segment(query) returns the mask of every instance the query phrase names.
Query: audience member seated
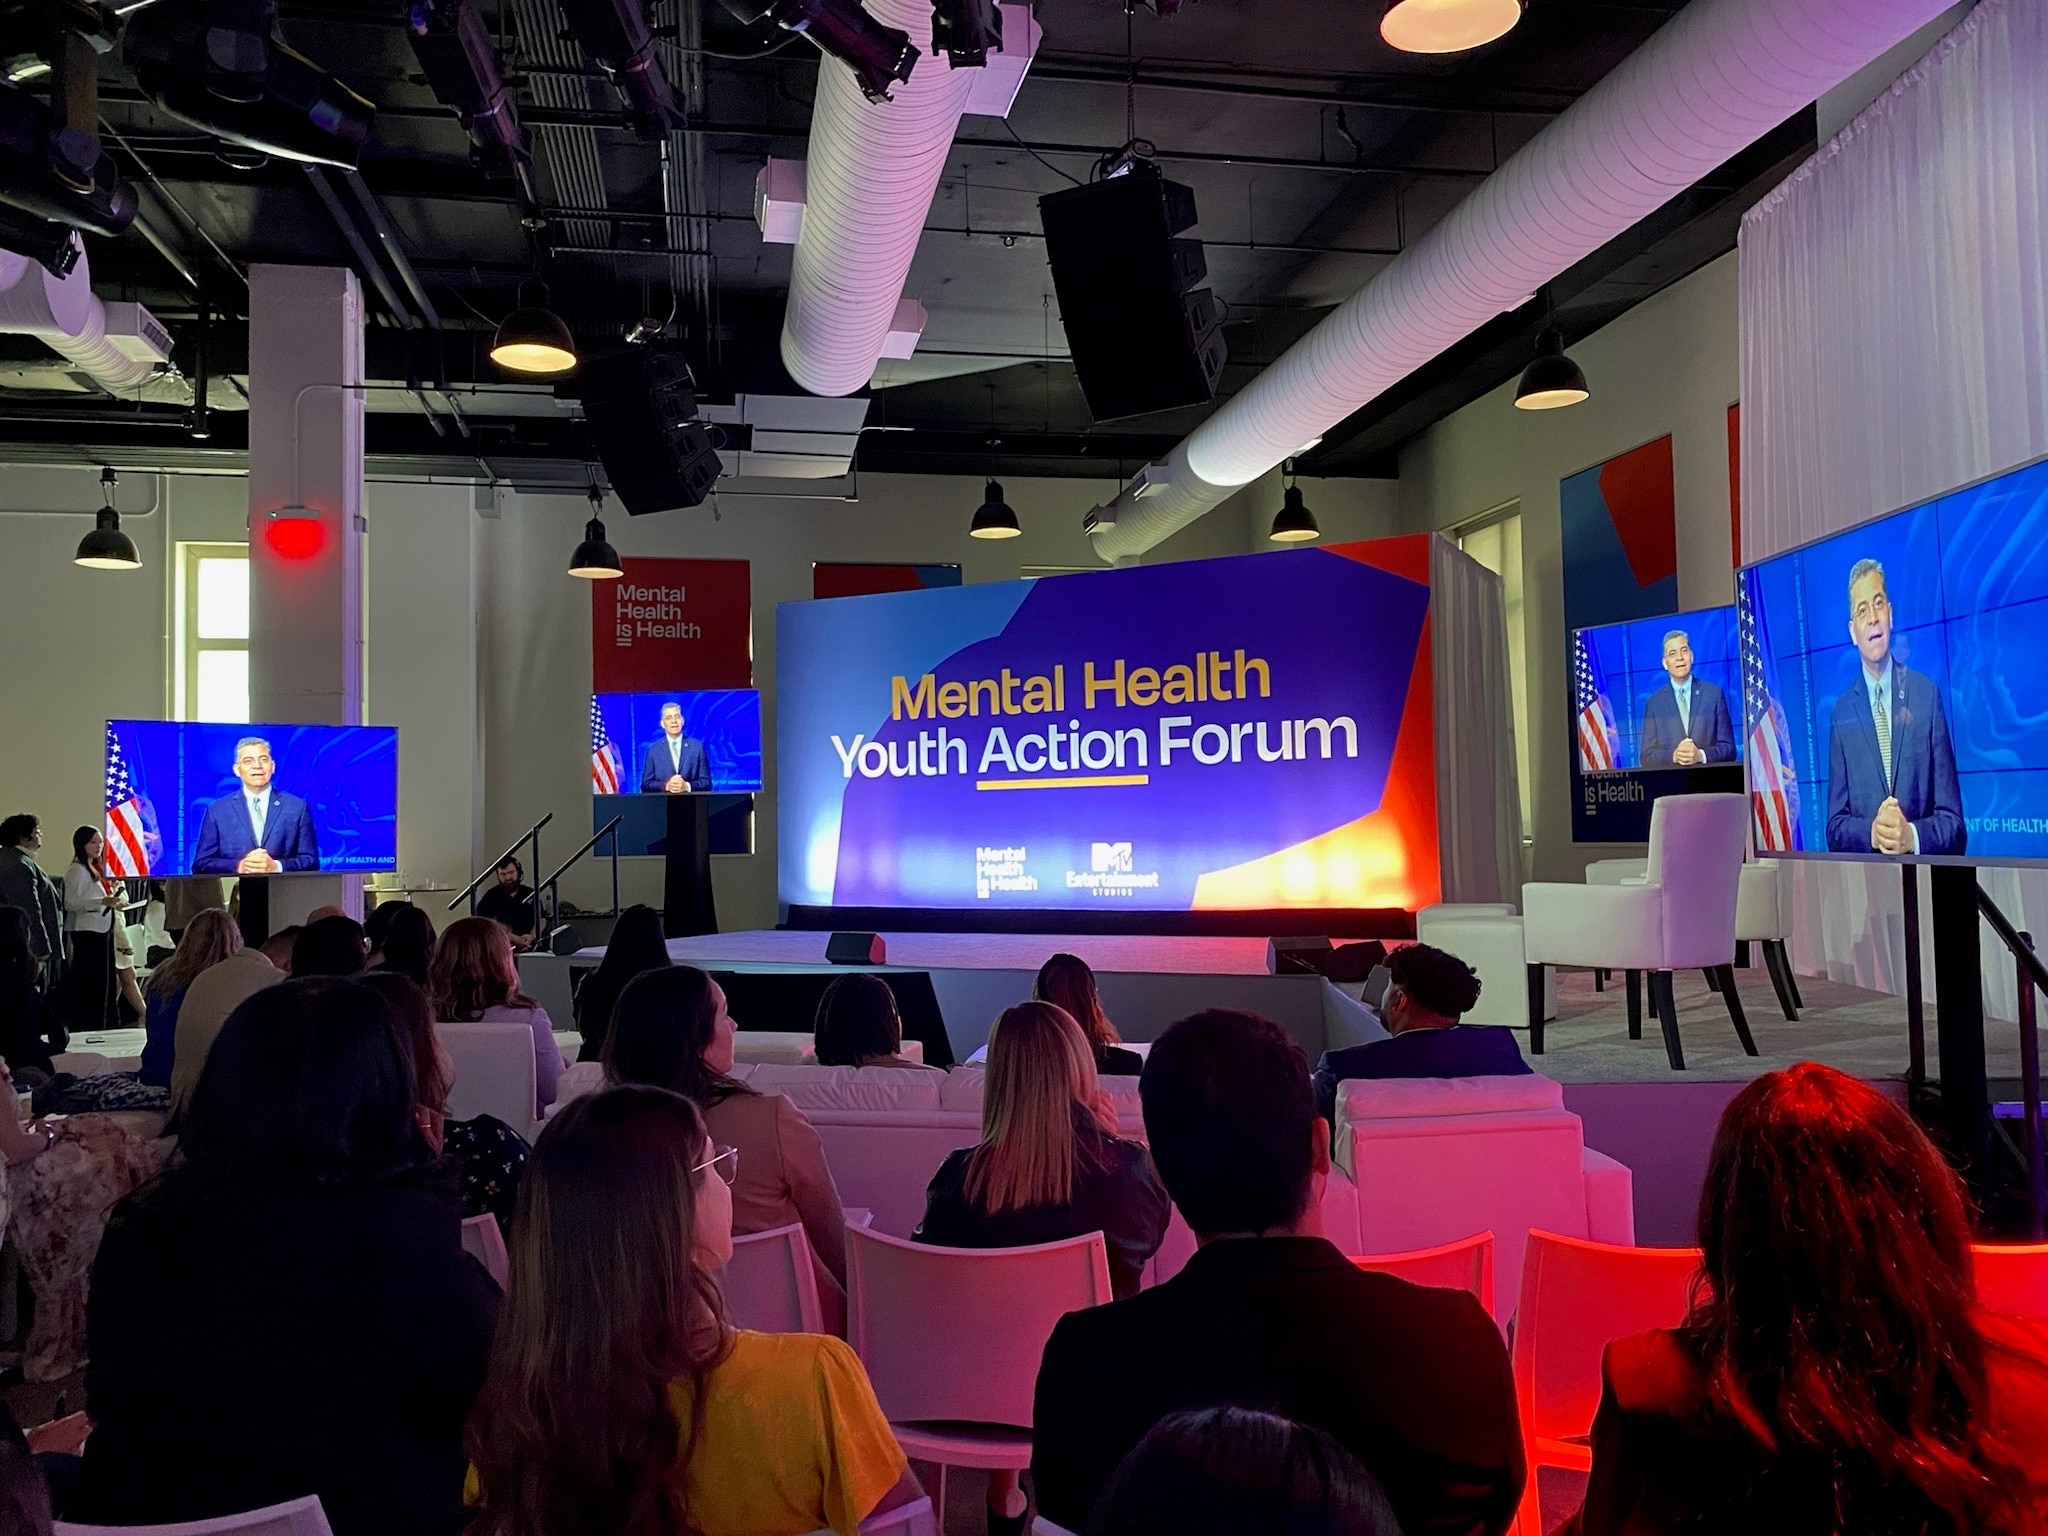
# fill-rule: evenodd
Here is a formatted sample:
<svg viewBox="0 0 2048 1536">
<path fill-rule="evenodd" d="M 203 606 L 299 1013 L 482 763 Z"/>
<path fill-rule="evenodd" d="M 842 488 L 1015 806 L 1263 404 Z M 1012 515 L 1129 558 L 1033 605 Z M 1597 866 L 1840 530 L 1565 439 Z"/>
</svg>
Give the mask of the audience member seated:
<svg viewBox="0 0 2048 1536">
<path fill-rule="evenodd" d="M 1333 1120 L 1337 1085 L 1344 1080 L 1510 1076 L 1531 1074 L 1512 1029 L 1495 1025 L 1464 1025 L 1459 1019 L 1477 1003 L 1482 985 L 1475 971 L 1461 959 L 1442 950 L 1420 943 L 1398 947 L 1386 960 L 1390 978 L 1378 1011 L 1392 1038 L 1325 1052 L 1318 1062 L 1314 1080 L 1319 1114 Z"/>
<path fill-rule="evenodd" d="M 362 925 L 340 912 L 315 912 L 294 939 L 291 954 L 290 975 L 301 978 L 316 976 L 343 978 L 359 975 L 367 968 L 369 945 Z"/>
<path fill-rule="evenodd" d="M 528 1026 L 532 1035 L 536 1069 L 536 1119 L 554 1101 L 564 1064 L 546 1010 L 523 993 L 509 936 L 502 925 L 488 918 L 468 917 L 450 924 L 437 943 L 432 970 L 432 997 L 437 1019 L 443 1022 L 518 1022 Z"/>
<path fill-rule="evenodd" d="M 983 1097 L 981 1141 L 948 1157 L 930 1182 L 925 1213 L 913 1237 L 938 1246 L 983 1248 L 1029 1246 L 1101 1231 L 1106 1241 L 1113 1290 L 1120 1298 L 1136 1294 L 1145 1264 L 1159 1247 L 1171 1214 L 1168 1200 L 1152 1172 L 1143 1146 L 1115 1137 L 1115 1113 L 1098 1086 L 1093 1054 L 1075 1021 L 1063 1010 L 1043 1001 L 1006 1009 L 991 1031 Z"/>
<path fill-rule="evenodd" d="M 198 974 L 187 986 L 177 1014 L 171 1070 L 170 1123 L 175 1129 L 182 1121 L 209 1054 L 228 1017 L 249 997 L 284 980 L 287 973 L 272 963 L 266 952 L 281 934 L 260 948 L 243 948 L 228 955 Z"/>
<path fill-rule="evenodd" d="M 146 994 L 146 1035 L 140 1063 L 140 1080 L 146 1084 L 169 1087 L 173 1078 L 178 1017 L 188 989 L 201 974 L 231 956 L 239 954 L 244 947 L 240 928 L 224 909 L 210 908 L 193 915 L 172 955 L 151 973 Z"/>
<path fill-rule="evenodd" d="M 22 1083 L 27 1088 L 52 1071 L 51 1050 L 42 1033 L 42 999 L 39 986 L 42 963 L 34 951 L 29 913 L 14 906 L 0 906 L 0 1056 L 15 1073 L 29 1073 Z"/>
<path fill-rule="evenodd" d="M 839 1339 L 733 1330 L 715 1278 L 731 1255 L 729 1159 L 720 1155 L 694 1106 L 678 1095 L 648 1087 L 621 1087 L 571 1100 L 542 1132 L 526 1174 L 511 1249 L 513 1282 L 469 1435 L 478 1536 L 582 1536 L 687 1531 L 699 1536 L 789 1536 L 828 1528 L 851 1536 L 862 1519 L 920 1496 L 855 1353 Z"/>
<path fill-rule="evenodd" d="M 454 1172 L 464 1218 L 491 1214 L 507 1229 L 515 1211 L 520 1174 L 531 1151 L 525 1139 L 500 1119 L 483 1113 L 466 1120 L 448 1120 L 445 1107 L 454 1079 L 454 1063 L 435 1033 L 432 1006 L 424 990 L 405 976 L 389 971 L 370 971 L 360 980 L 390 1003 L 402 1023 L 401 1041 L 412 1065 L 415 1089 L 415 1118 L 428 1159 L 442 1158 Z"/>
<path fill-rule="evenodd" d="M 269 935 L 261 944 L 256 946 L 282 975 L 289 975 L 292 950 L 301 929 L 300 925 L 289 925 Z"/>
<path fill-rule="evenodd" d="M 1121 1038 L 1102 1006 L 1094 973 L 1084 960 L 1071 954 L 1059 953 L 1050 957 L 1042 966 L 1035 980 L 1033 998 L 1061 1008 L 1075 1020 L 1089 1041 L 1099 1074 L 1113 1076 L 1139 1076 L 1144 1062 L 1138 1054 L 1122 1048 Z"/>
<path fill-rule="evenodd" d="M 925 1068 L 902 1054 L 902 1025 L 894 994 L 885 982 L 873 975 L 855 972 L 835 977 L 822 994 L 814 1020 L 814 1054 L 818 1066 Z"/>
<path fill-rule="evenodd" d="M 670 966 L 661 916 L 653 907 L 638 903 L 625 909 L 617 919 L 601 960 L 578 987 L 574 1007 L 576 1027 L 582 1039 L 578 1061 L 601 1061 L 616 1002 L 628 983 L 646 971 Z"/>
<path fill-rule="evenodd" d="M 2016 1536 L 2048 1530 L 2048 1324 L 1985 1312 L 1974 1303 L 1967 1207 L 1958 1179 L 1903 1107 L 1871 1086 L 1828 1067 L 1806 1063 L 1756 1079 L 1730 1101 L 1717 1132 L 1700 1205 L 1702 1282 L 1683 1326 L 1620 1340 L 1607 1348 L 1586 1501 L 1568 1536 L 1654 1536 L 1682 1532 L 1923 1532 L 1951 1536 Z"/>
<path fill-rule="evenodd" d="M 403 898 L 390 898 L 379 901 L 368 909 L 363 920 L 364 937 L 368 946 L 368 966 L 374 969 L 382 962 L 386 937 L 401 909 L 413 905 Z"/>
<path fill-rule="evenodd" d="M 1297 1533 L 1302 1536 L 1402 1536 L 1377 1479 L 1325 1432 L 1270 1414 L 1237 1407 L 1216 1407 L 1168 1415 L 1152 1428 L 1119 1467 L 1097 1503 L 1086 1536 L 1242 1536 L 1254 1532 Z"/>
<path fill-rule="evenodd" d="M 737 1170 L 732 1182 L 734 1232 L 743 1236 L 800 1222 L 821 1270 L 820 1287 L 829 1313 L 842 1314 L 845 1277 L 845 1214 L 817 1132 L 787 1097 L 761 1094 L 732 1077 L 735 1028 L 719 985 L 703 971 L 691 966 L 665 966 L 635 977 L 619 1000 L 606 1043 L 605 1076 L 608 1084 L 642 1084 L 673 1090 L 696 1104 L 714 1141 L 737 1148 Z"/>
<path fill-rule="evenodd" d="M 62 1134 L 69 1121 L 38 1118 L 24 1125 L 17 1107 L 18 1088 L 6 1063 L 0 1060 L 0 1123 L 0 1161 L 10 1170 L 31 1162 L 50 1149 Z M 0 1176 L 0 1235 L 5 1233 L 13 1193 L 5 1176 Z"/>
<path fill-rule="evenodd" d="M 1180 1409 L 1219 1405 L 1255 1406 L 1325 1430 L 1375 1474 L 1408 1536 L 1499 1536 L 1513 1520 L 1526 1477 L 1513 1382 L 1500 1332 L 1477 1300 L 1462 1291 L 1422 1287 L 1358 1268 L 1320 1234 L 1320 1191 L 1329 1169 L 1329 1127 L 1316 1114 L 1306 1061 L 1282 1027 L 1255 1014 L 1212 1009 L 1175 1023 L 1152 1047 L 1141 1083 L 1147 1138 L 1159 1175 L 1200 1245 L 1179 1275 L 1135 1297 L 1064 1317 L 1048 1342 L 1035 1392 L 1033 1469 L 1039 1508 L 1049 1520 L 1079 1530 L 1120 1462 L 1160 1419 Z"/>
<path fill-rule="evenodd" d="M 404 976 L 423 989 L 431 985 L 431 968 L 436 946 L 436 931 L 430 915 L 423 909 L 409 902 L 385 903 L 375 910 L 380 913 L 390 910 L 393 914 L 384 925 L 381 943 L 374 944 L 372 969 Z"/>
<path fill-rule="evenodd" d="M 508 857 L 496 868 L 494 884 L 478 899 L 476 915 L 491 918 L 505 924 L 516 951 L 531 948 L 536 936 L 535 891 L 524 883 L 524 868 L 517 857 Z"/>
<path fill-rule="evenodd" d="M 0 1531 L 12 1536 L 50 1536 L 53 1526 L 50 1490 L 21 1429 L 4 1405 L 0 1405 Z"/>
<path fill-rule="evenodd" d="M 135 1524 L 200 1520 L 317 1494 L 336 1536 L 393 1536 L 450 1532 L 462 1524 L 462 1423 L 483 1382 L 498 1289 L 461 1246 L 458 1206 L 417 1163 L 414 1108 L 398 1019 L 384 1000 L 361 983 L 316 977 L 266 989 L 236 1009 L 216 1041 L 191 1103 L 181 1164 L 116 1206 L 93 1269 L 86 1407 L 93 1421 L 76 1500 L 65 1515 L 85 1523 Z"/>
</svg>

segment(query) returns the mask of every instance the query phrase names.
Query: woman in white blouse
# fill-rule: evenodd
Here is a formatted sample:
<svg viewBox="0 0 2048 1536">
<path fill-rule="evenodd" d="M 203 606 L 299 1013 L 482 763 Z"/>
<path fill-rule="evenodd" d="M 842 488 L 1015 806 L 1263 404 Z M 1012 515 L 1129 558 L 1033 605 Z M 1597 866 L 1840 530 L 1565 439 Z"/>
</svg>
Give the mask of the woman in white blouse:
<svg viewBox="0 0 2048 1536">
<path fill-rule="evenodd" d="M 107 877 L 104 865 L 104 840 L 98 828 L 83 825 L 73 833 L 74 859 L 66 874 L 64 888 L 66 923 L 71 943 L 71 970 L 68 988 L 71 1028 L 76 1031 L 108 1028 L 115 983 L 114 925 L 122 900 L 121 885 Z"/>
</svg>

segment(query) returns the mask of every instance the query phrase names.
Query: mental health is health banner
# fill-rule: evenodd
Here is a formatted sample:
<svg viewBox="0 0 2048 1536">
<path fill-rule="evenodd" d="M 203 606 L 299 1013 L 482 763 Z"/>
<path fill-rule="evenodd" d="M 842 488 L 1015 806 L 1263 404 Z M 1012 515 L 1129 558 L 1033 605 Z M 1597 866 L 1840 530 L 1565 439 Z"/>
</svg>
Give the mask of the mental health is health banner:
<svg viewBox="0 0 2048 1536">
<path fill-rule="evenodd" d="M 777 728 L 780 897 L 791 905 L 974 909 L 1211 910 L 1415 907 L 1435 901 L 1439 887 L 1427 535 L 1352 545 L 779 606 Z"/>
</svg>

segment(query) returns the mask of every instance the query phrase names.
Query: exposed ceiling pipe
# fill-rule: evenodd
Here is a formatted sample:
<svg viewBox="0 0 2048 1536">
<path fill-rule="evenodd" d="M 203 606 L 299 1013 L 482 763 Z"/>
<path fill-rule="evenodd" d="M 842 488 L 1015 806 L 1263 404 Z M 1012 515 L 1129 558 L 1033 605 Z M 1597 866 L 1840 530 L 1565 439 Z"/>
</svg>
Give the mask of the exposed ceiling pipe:
<svg viewBox="0 0 2048 1536">
<path fill-rule="evenodd" d="M 334 191 L 322 166 L 307 163 L 304 168 L 305 175 L 349 246 L 363 275 L 370 281 L 388 311 L 406 334 L 405 357 L 408 390 L 418 401 L 423 415 L 438 436 L 445 436 L 445 428 L 423 390 L 410 337 L 418 321 L 400 301 L 381 264 L 375 257 L 356 222 Z"/>
<path fill-rule="evenodd" d="M 452 389 L 447 375 L 444 324 L 405 252 L 381 200 L 356 173 L 350 172 L 345 176 L 363 212 L 432 339 L 436 391 L 464 438 L 471 436 L 469 426 Z"/>
<path fill-rule="evenodd" d="M 1938 15 L 1948 0 L 1695 0 L 1469 195 L 1445 218 L 1210 417 L 1143 480 L 1134 482 L 1088 518 L 1098 556 L 1114 562 L 1149 550 L 1330 429 L 1444 350 L 1537 291 Z"/>
<path fill-rule="evenodd" d="M 780 350 L 784 366 L 799 384 L 817 394 L 840 397 L 866 386 L 877 367 L 975 72 L 949 68 L 943 56 L 923 57 L 890 101 L 868 102 L 852 69 L 834 57 L 821 59 L 807 163 L 807 201 L 796 249 Z M 866 8 L 878 23 L 929 39 L 932 23 L 931 0 L 868 0 Z"/>
<path fill-rule="evenodd" d="M 91 287 L 89 260 L 82 248 L 75 265 L 65 278 L 54 277 L 39 261 L 0 249 L 0 333 L 33 336 L 67 359 L 108 393 L 129 401 L 151 400 L 190 405 L 192 396 L 189 384 L 178 375 L 159 373 L 155 361 L 144 361 L 119 344 L 109 337 L 106 308 Z"/>
</svg>

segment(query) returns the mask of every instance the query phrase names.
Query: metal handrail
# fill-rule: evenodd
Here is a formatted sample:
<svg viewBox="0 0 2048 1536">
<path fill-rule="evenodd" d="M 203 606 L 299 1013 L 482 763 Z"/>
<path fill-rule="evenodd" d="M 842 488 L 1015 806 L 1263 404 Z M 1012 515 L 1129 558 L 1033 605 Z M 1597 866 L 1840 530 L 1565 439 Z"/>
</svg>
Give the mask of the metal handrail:
<svg viewBox="0 0 2048 1536">
<path fill-rule="evenodd" d="M 612 893 L 611 915 L 616 918 L 620 911 L 617 830 L 624 818 L 622 814 L 613 817 L 536 887 L 536 903 L 545 892 L 550 898 L 550 918 L 559 917 L 558 881 L 565 872 L 609 834 L 612 839 L 611 853 Z"/>
<path fill-rule="evenodd" d="M 534 848 L 537 863 L 538 832 L 552 821 L 554 813 L 550 811 L 528 829 L 494 861 L 484 866 L 461 892 L 449 902 L 447 910 L 452 911 L 465 900 L 471 899 L 477 888 L 507 862 L 515 857 L 519 849 L 531 843 Z M 474 900 L 470 904 L 474 911 Z"/>
<path fill-rule="evenodd" d="M 2044 1166 L 2041 1087 L 2036 990 L 2048 991 L 2048 968 L 2034 949 L 2030 934 L 2017 930 L 1980 884 L 1975 891 L 1979 912 L 2014 959 L 2019 974 L 2018 1001 L 2026 1172 L 2028 1189 L 2028 1236 L 2038 1242 L 2048 1230 L 2048 1166 Z"/>
</svg>

